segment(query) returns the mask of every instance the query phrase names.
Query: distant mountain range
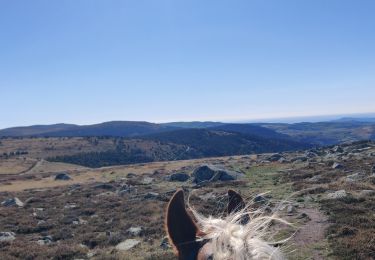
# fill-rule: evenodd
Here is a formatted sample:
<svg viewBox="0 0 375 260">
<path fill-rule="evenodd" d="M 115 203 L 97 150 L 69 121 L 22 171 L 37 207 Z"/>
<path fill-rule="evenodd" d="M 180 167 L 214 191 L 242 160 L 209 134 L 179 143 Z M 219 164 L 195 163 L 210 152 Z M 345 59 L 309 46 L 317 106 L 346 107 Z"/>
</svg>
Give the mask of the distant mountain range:
<svg viewBox="0 0 375 260">
<path fill-rule="evenodd" d="M 348 117 L 331 121 L 311 123 L 306 122 L 289 124 L 287 123 L 249 123 L 239 124 L 216 122 L 175 122 L 158 124 L 154 123 L 138 121 L 113 121 L 90 125 L 59 124 L 49 125 L 38 125 L 22 127 L 16 127 L 0 130 L 0 137 L 76 137 L 99 136 L 132 138 L 163 139 L 176 137 L 173 142 L 193 142 L 193 136 L 204 133 L 212 133 L 212 136 L 217 136 L 216 142 L 220 139 L 228 139 L 246 136 L 245 139 L 254 138 L 262 138 L 274 141 L 279 140 L 283 142 L 298 142 L 299 144 L 322 145 L 329 145 L 344 142 L 354 141 L 366 139 L 375 139 L 375 118 L 354 118 Z M 218 132 L 225 133 L 229 133 L 232 135 L 217 134 Z M 197 131 L 202 129 L 206 131 Z"/>
</svg>

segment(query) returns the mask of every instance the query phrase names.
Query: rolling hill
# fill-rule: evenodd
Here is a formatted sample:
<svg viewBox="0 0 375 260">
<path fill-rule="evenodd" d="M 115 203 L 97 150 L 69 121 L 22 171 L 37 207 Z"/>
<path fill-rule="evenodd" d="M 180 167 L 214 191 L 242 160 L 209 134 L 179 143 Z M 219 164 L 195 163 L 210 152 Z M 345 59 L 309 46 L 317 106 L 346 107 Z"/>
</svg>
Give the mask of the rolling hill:
<svg viewBox="0 0 375 260">
<path fill-rule="evenodd" d="M 35 136 L 38 137 L 74 137 L 97 136 L 127 137 L 142 135 L 172 130 L 176 129 L 175 127 L 140 121 L 112 121 L 98 124 L 88 125 L 71 125 L 63 124 L 39 126 L 19 127 L 5 129 L 0 131 L 0 136 L 25 137 Z"/>
</svg>

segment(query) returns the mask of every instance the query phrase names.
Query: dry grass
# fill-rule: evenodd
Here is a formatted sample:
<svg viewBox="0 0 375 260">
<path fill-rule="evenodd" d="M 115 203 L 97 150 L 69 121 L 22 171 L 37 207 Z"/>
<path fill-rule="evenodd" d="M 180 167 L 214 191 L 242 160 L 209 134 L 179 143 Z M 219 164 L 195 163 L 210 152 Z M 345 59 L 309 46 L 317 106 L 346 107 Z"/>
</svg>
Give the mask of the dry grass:
<svg viewBox="0 0 375 260">
<path fill-rule="evenodd" d="M 0 259 L 88 259 L 88 254 L 94 259 L 174 259 L 171 249 L 161 249 L 160 244 L 165 234 L 163 225 L 165 205 L 175 189 L 182 187 L 191 193 L 190 204 L 204 214 L 220 215 L 224 212 L 227 200 L 226 193 L 229 187 L 242 193 L 245 198 L 252 198 L 255 194 L 270 191 L 270 206 L 276 205 L 280 200 L 287 199 L 295 206 L 297 212 L 289 216 L 285 216 L 285 209 L 280 213 L 303 231 L 311 227 L 323 228 L 330 224 L 325 236 L 321 235 L 310 238 L 303 232 L 292 239 L 291 244 L 300 245 L 301 241 L 313 241 L 307 246 L 291 247 L 288 257 L 292 259 L 304 259 L 319 256 L 323 258 L 346 259 L 369 259 L 374 258 L 375 221 L 373 213 L 375 209 L 375 198 L 357 199 L 356 195 L 361 189 L 375 189 L 374 180 L 368 179 L 353 184 L 344 181 L 345 176 L 360 171 L 368 172 L 375 161 L 373 157 L 351 157 L 342 162 L 346 165 L 344 170 L 335 170 L 331 168 L 331 162 L 323 160 L 310 163 L 280 163 L 262 162 L 270 155 L 239 156 L 118 166 L 91 169 L 65 164 L 41 162 L 25 174 L 0 174 L 0 201 L 14 196 L 28 202 L 24 208 L 0 207 L 0 231 L 11 231 L 16 233 L 16 241 L 0 244 Z M 194 190 L 192 182 L 180 183 L 165 181 L 164 176 L 176 172 L 190 173 L 197 166 L 205 163 L 221 165 L 229 169 L 240 171 L 246 175 L 245 180 L 230 182 L 216 183 Z M 127 252 L 118 252 L 115 248 L 116 244 L 128 238 L 134 238 L 142 241 L 139 245 Z M 343 189 L 354 195 L 342 200 L 324 200 L 326 193 Z M 73 179 L 69 181 L 54 181 L 53 176 L 60 171 L 67 171 Z M 123 184 L 133 185 L 136 190 L 119 196 L 117 192 Z M 128 227 L 141 226 L 144 231 L 135 238 L 127 232 Z M 53 237 L 53 242 L 49 245 L 39 246 L 37 241 L 47 235 Z M 11 158 L 1 164 L 3 171 L 18 163 L 17 159 Z M 320 206 L 328 214 L 329 222 L 320 223 L 319 218 L 325 219 L 319 211 Z M 296 218 L 301 211 L 310 214 L 313 220 Z M 154 199 L 143 198 L 149 192 L 156 192 L 160 195 Z M 153 183 L 148 185 L 141 184 L 144 177 L 150 177 L 154 179 Z M 297 153 L 284 154 L 288 159 L 301 155 Z M 99 183 L 110 184 L 102 188 L 94 188 Z M 129 173 L 134 173 L 134 177 L 127 177 Z M 36 159 L 27 159 L 30 164 Z M 21 170 L 28 167 L 22 165 Z"/>
</svg>

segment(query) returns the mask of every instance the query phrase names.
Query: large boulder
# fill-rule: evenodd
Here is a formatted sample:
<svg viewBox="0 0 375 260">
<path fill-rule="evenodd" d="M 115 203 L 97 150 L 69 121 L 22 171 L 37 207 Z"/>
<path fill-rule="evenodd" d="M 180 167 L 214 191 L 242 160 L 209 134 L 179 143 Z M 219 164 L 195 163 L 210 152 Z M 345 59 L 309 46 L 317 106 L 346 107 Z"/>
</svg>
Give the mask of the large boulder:
<svg viewBox="0 0 375 260">
<path fill-rule="evenodd" d="M 228 181 L 235 180 L 242 177 L 243 175 L 244 174 L 238 172 L 225 170 L 215 166 L 209 165 L 204 165 L 195 169 L 193 173 L 192 172 L 193 182 L 197 184 L 204 182 L 223 181 Z"/>
<path fill-rule="evenodd" d="M 62 173 L 58 173 L 55 177 L 55 180 L 58 181 L 66 181 L 71 180 L 71 177 L 69 176 L 70 175 L 64 172 L 60 172 Z"/>
</svg>

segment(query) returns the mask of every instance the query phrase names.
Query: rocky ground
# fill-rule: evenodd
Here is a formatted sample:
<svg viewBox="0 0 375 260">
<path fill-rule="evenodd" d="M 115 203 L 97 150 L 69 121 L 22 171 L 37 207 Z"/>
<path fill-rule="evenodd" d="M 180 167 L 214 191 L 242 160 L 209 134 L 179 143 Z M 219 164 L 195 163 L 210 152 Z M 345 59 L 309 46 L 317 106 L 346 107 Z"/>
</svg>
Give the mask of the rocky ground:
<svg viewBox="0 0 375 260">
<path fill-rule="evenodd" d="M 26 167 L 19 167 L 20 173 L 1 171 L 0 177 L 0 259 L 174 259 L 172 251 L 165 237 L 164 224 L 164 213 L 167 202 L 177 188 L 183 188 L 190 196 L 190 204 L 204 214 L 222 215 L 227 201 L 226 193 L 229 187 L 236 190 L 249 200 L 275 211 L 294 225 L 290 227 L 275 227 L 277 238 L 292 237 L 282 248 L 289 259 L 375 259 L 375 142 L 359 142 L 350 144 L 298 152 L 214 158 L 121 166 L 92 169 L 62 164 L 57 165 L 41 161 L 29 164 L 30 159 L 13 159 L 15 164 L 27 163 Z M 0 165 L 10 168 L 10 162 L 2 161 Z"/>
</svg>

